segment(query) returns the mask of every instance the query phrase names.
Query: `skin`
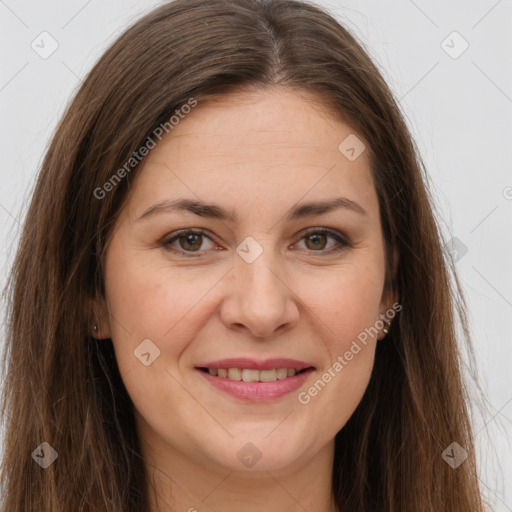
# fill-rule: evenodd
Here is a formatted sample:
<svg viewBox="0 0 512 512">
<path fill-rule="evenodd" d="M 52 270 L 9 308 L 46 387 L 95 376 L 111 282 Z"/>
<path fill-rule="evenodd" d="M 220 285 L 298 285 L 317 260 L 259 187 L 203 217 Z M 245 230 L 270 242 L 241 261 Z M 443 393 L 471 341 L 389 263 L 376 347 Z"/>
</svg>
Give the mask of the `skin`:
<svg viewBox="0 0 512 512">
<path fill-rule="evenodd" d="M 377 196 L 371 176 L 367 151 L 351 162 L 337 148 L 353 129 L 328 115 L 312 95 L 279 88 L 241 91 L 197 106 L 150 152 L 132 184 L 129 198 L 115 225 L 105 258 L 105 299 L 94 304 L 99 323 L 98 339 L 111 338 L 124 384 L 134 404 L 137 427 L 150 478 L 151 511 L 304 511 L 332 512 L 331 481 L 335 435 L 347 422 L 362 398 L 372 371 L 376 343 L 386 334 L 380 329 L 307 405 L 298 402 L 298 393 L 309 389 L 350 348 L 353 341 L 390 309 L 397 298 L 384 290 L 385 262 Z M 288 357 L 309 362 L 316 369 L 300 389 L 278 399 L 247 404 L 216 389 L 194 368 L 198 363 L 236 356 L 257 358 Z M 201 200 L 237 212 L 238 222 L 203 217 L 189 212 L 165 211 L 137 221 L 145 210 L 160 200 L 179 198 Z M 341 196 L 356 202 L 368 212 L 366 216 L 342 207 L 321 215 L 289 221 L 284 216 L 297 203 L 328 200 Z M 248 235 L 254 238 L 264 251 L 253 263 L 247 263 L 235 250 Z M 146 367 L 133 352 L 147 338 L 159 348 L 161 354 Z M 304 235 L 305 228 L 329 228 L 352 244 L 339 252 L 332 252 L 339 242 L 330 236 Z M 164 242 L 183 228 L 203 228 L 209 232 L 201 238 L 173 240 L 174 253 Z M 247 468 L 236 455 L 250 441 L 262 455 L 255 465 Z"/>
</svg>

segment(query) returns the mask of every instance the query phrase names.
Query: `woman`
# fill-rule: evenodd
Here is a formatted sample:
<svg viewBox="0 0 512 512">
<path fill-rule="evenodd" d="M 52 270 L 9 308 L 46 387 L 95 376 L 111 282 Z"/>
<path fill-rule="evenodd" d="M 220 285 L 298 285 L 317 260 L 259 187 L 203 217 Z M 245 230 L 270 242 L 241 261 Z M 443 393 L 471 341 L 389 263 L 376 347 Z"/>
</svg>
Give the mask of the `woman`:
<svg viewBox="0 0 512 512">
<path fill-rule="evenodd" d="M 458 280 L 453 289 L 420 158 L 391 92 L 363 49 L 339 23 L 316 7 L 296 1 L 177 0 L 155 9 L 124 32 L 95 65 L 66 111 L 47 152 L 28 213 L 10 283 L 10 311 L 5 358 L 9 371 L 5 385 L 6 445 L 3 467 L 3 511 L 92 511 L 265 510 L 465 512 L 483 510 L 455 329 L 455 310 L 460 316 L 464 340 L 470 342 Z"/>
</svg>

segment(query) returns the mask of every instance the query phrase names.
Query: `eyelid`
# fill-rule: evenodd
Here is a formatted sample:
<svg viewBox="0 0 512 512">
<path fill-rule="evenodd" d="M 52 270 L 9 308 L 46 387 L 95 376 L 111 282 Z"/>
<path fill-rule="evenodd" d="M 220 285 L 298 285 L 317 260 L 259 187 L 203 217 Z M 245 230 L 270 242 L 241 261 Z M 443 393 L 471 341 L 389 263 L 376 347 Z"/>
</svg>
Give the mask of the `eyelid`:
<svg viewBox="0 0 512 512">
<path fill-rule="evenodd" d="M 325 250 L 313 251 L 306 251 L 312 254 L 316 252 L 320 255 L 325 255 L 334 254 L 342 251 L 353 246 L 348 237 L 334 229 L 323 227 L 312 227 L 304 230 L 300 234 L 299 242 L 303 240 L 307 236 L 311 234 L 316 234 L 320 233 L 329 236 L 337 241 L 337 245 L 333 248 Z"/>
<path fill-rule="evenodd" d="M 352 245 L 346 236 L 330 228 L 320 227 L 311 227 L 300 232 L 298 242 L 302 241 L 307 235 L 321 233 L 335 239 L 337 243 L 336 247 L 325 250 L 311 251 L 306 251 L 312 254 L 325 255 L 334 254 L 352 247 Z M 187 251 L 171 246 L 181 235 L 189 234 L 200 235 L 205 237 L 216 243 L 210 232 L 203 228 L 184 228 L 172 233 L 168 236 L 163 237 L 160 244 L 173 252 L 185 257 L 200 257 L 208 250 L 198 251 Z"/>
<path fill-rule="evenodd" d="M 185 251 L 181 249 L 173 247 L 172 244 L 181 236 L 187 234 L 201 235 L 209 239 L 214 243 L 216 243 L 212 236 L 208 231 L 203 228 L 184 228 L 163 237 L 160 243 L 165 248 L 179 255 L 186 257 L 196 257 L 200 256 L 206 252 L 205 250 L 201 251 Z"/>
</svg>

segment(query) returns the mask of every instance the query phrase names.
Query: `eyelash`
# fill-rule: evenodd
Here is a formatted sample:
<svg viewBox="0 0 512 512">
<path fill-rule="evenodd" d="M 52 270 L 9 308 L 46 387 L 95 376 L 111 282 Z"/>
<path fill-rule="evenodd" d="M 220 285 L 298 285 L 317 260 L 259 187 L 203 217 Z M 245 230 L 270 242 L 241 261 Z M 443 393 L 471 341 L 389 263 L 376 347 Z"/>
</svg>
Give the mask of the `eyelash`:
<svg viewBox="0 0 512 512">
<path fill-rule="evenodd" d="M 170 238 L 162 240 L 161 245 L 175 253 L 186 258 L 200 257 L 205 251 L 187 251 L 182 249 L 178 249 L 172 246 L 172 243 L 180 238 L 181 236 L 190 234 L 195 235 L 201 235 L 207 237 L 213 242 L 212 238 L 208 235 L 207 231 L 200 228 L 193 229 L 186 229 L 179 231 Z M 322 234 L 327 235 L 333 238 L 337 241 L 337 247 L 326 250 L 319 250 L 317 251 L 311 250 L 307 252 L 318 253 L 322 256 L 341 252 L 351 247 L 350 242 L 334 231 L 327 228 L 310 228 L 305 231 L 300 239 L 301 240 L 313 234 Z"/>
</svg>

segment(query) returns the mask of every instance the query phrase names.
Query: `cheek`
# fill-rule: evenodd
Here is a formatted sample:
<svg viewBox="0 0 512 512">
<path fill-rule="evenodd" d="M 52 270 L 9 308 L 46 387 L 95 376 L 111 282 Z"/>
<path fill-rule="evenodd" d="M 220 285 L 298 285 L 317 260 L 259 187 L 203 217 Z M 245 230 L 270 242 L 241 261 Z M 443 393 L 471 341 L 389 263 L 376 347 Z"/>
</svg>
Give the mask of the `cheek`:
<svg viewBox="0 0 512 512">
<path fill-rule="evenodd" d="M 362 258 L 345 264 L 317 279 L 314 287 L 308 285 L 308 279 L 304 281 L 303 296 L 307 305 L 328 329 L 331 335 L 329 352 L 338 354 L 347 351 L 352 340 L 356 338 L 359 334 L 374 325 L 379 318 L 379 312 L 383 284 L 383 276 L 372 270 L 373 266 Z M 315 293 L 310 292 L 314 289 Z"/>
<path fill-rule="evenodd" d="M 334 428 L 333 434 L 343 427 L 357 407 L 367 387 L 373 367 L 378 331 L 375 326 L 378 319 L 384 277 L 370 270 L 375 267 L 361 260 L 357 263 L 344 265 L 324 279 L 317 280 L 316 294 L 310 293 L 306 304 L 313 314 L 311 318 L 316 318 L 316 333 L 322 332 L 323 347 L 329 358 L 319 371 L 317 377 L 309 388 L 305 389 L 299 400 L 306 408 L 310 407 L 323 417 L 326 424 Z"/>
<path fill-rule="evenodd" d="M 152 258 L 113 247 L 106 262 L 106 295 L 110 316 L 111 335 L 120 367 L 129 368 L 140 363 L 134 356 L 133 352 L 143 340 L 150 339 L 161 352 L 169 364 L 173 366 L 178 357 L 201 328 L 206 317 L 205 312 L 208 308 L 209 300 L 208 293 L 219 279 L 218 273 L 201 271 L 186 270 L 166 264 L 163 258 Z"/>
<path fill-rule="evenodd" d="M 317 324 L 320 330 L 322 324 L 328 324 L 330 329 L 324 329 L 323 347 L 326 354 L 325 363 L 318 371 L 310 386 L 304 389 L 298 399 L 303 406 L 310 409 L 308 414 L 322 418 L 322 423 L 328 427 L 331 435 L 335 435 L 347 422 L 359 404 L 367 388 L 373 368 L 378 332 L 371 329 L 377 319 L 373 313 L 375 298 L 369 289 L 365 291 L 360 288 L 345 294 L 333 295 L 329 304 L 320 314 Z"/>
<path fill-rule="evenodd" d="M 185 278 L 188 274 L 179 269 L 171 269 L 160 262 L 143 261 L 127 251 L 117 251 L 113 249 L 107 260 L 105 276 L 107 301 L 109 306 L 111 335 L 117 362 L 124 384 L 138 414 L 156 430 L 170 429 L 179 432 L 183 425 L 193 421 L 193 416 L 198 414 L 188 394 L 183 392 L 176 365 L 181 355 L 201 327 L 194 312 L 214 283 L 207 280 Z M 183 419 L 176 415 L 175 409 L 190 411 L 191 418 Z M 145 353 L 149 353 L 149 365 L 143 362 Z"/>
</svg>

